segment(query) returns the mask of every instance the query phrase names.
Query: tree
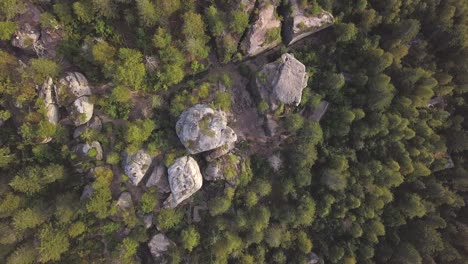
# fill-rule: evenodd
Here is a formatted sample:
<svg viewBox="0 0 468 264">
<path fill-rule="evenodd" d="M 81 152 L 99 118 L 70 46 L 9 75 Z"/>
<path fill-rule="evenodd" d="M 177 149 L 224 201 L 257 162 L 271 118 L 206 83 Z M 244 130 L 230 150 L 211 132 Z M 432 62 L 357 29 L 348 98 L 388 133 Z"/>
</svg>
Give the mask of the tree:
<svg viewBox="0 0 468 264">
<path fill-rule="evenodd" d="M 116 83 L 127 87 L 133 89 L 137 90 L 141 90 L 145 88 L 144 82 L 144 78 L 146 73 L 145 66 L 143 62 L 143 58 L 141 53 L 137 50 L 125 48 L 120 48 L 118 54 L 118 58 L 119 60 L 117 68 L 115 69 L 114 80 Z"/>
<path fill-rule="evenodd" d="M 117 86 L 112 89 L 112 100 L 114 100 L 120 103 L 127 103 L 131 102 L 132 97 L 130 89 L 127 88 L 123 86 Z"/>
<path fill-rule="evenodd" d="M 296 133 L 297 131 L 303 127 L 304 123 L 304 119 L 299 113 L 295 113 L 288 116 L 285 121 L 285 126 L 288 131 L 292 133 Z"/>
<path fill-rule="evenodd" d="M 153 3 L 149 0 L 137 0 L 136 2 L 139 15 L 145 26 L 149 27 L 154 26 L 158 19 L 156 8 Z"/>
<path fill-rule="evenodd" d="M 60 260 L 63 253 L 67 252 L 70 245 L 67 237 L 62 230 L 54 229 L 49 223 L 41 229 L 39 233 L 39 245 L 37 249 L 39 253 L 39 259 L 41 262 L 56 261 Z"/>
<path fill-rule="evenodd" d="M 34 72 L 34 80 L 38 83 L 42 83 L 47 77 L 51 77 L 53 78 L 57 76 L 59 72 L 59 66 L 53 61 L 49 59 L 43 58 L 38 58 L 36 59 L 31 59 L 30 61 L 31 67 Z"/>
<path fill-rule="evenodd" d="M 36 206 L 32 208 L 28 208 L 18 211 L 13 217 L 13 224 L 16 229 L 21 231 L 29 228 L 33 228 L 38 226 L 44 222 L 46 221 L 47 217 L 46 213 L 43 208 Z"/>
<path fill-rule="evenodd" d="M 249 13 L 241 11 L 242 10 L 237 10 L 233 12 L 232 13 L 232 22 L 230 23 L 230 27 L 233 32 L 237 34 L 242 34 L 245 30 L 247 27 L 249 23 Z"/>
<path fill-rule="evenodd" d="M 0 15 L 4 17 L 7 21 L 11 19 L 23 10 L 26 6 L 24 2 L 17 0 L 4 0 L 0 2 Z"/>
<path fill-rule="evenodd" d="M 172 229 L 180 225 L 181 222 L 184 216 L 184 212 L 179 210 L 173 209 L 162 209 L 156 217 L 158 229 L 159 228 L 163 230 L 167 230 Z"/>
<path fill-rule="evenodd" d="M 15 32 L 17 28 L 17 27 L 16 23 L 9 21 L 0 21 L 0 40 L 10 40 L 12 36 Z"/>
<path fill-rule="evenodd" d="M 214 5 L 212 5 L 208 8 L 207 8 L 205 16 L 207 21 L 208 28 L 214 36 L 220 36 L 223 32 L 225 28 L 225 25 L 224 25 L 222 16 L 218 11 Z"/>
<path fill-rule="evenodd" d="M 185 38 L 185 47 L 188 53 L 195 59 L 203 59 L 207 57 L 209 52 L 209 47 L 205 45 L 209 39 L 205 32 L 205 25 L 200 14 L 189 11 L 183 15 L 184 22 L 182 32 Z"/>
<path fill-rule="evenodd" d="M 312 250 L 312 246 L 313 246 L 311 241 L 307 236 L 307 234 L 303 231 L 299 231 L 297 235 L 296 242 L 299 249 L 300 250 L 304 253 L 306 254 L 310 252 Z"/>
<path fill-rule="evenodd" d="M 36 262 L 36 251 L 33 246 L 32 244 L 27 243 L 20 246 L 7 258 L 6 263 L 9 264 L 31 264 Z"/>
<path fill-rule="evenodd" d="M 338 42 L 347 42 L 354 39 L 357 33 L 357 27 L 352 23 L 340 23 L 334 26 L 335 34 L 335 35 Z"/>
<path fill-rule="evenodd" d="M 194 226 L 190 226 L 190 227 L 186 229 L 181 232 L 181 236 L 183 247 L 187 250 L 191 252 L 199 243 L 200 239 L 200 236 L 198 232 L 195 228 Z"/>
</svg>

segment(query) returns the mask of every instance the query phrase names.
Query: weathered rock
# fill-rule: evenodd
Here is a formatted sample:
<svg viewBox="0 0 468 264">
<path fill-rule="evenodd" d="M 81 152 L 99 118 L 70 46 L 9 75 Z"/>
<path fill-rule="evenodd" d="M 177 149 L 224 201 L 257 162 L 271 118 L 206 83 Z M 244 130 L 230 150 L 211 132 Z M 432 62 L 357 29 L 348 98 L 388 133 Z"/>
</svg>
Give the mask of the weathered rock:
<svg viewBox="0 0 468 264">
<path fill-rule="evenodd" d="M 80 97 L 74 101 L 72 105 L 68 108 L 70 113 L 70 117 L 76 127 L 77 126 L 82 125 L 88 122 L 91 118 L 93 116 L 94 106 L 89 97 L 85 96 L 81 97 Z"/>
<path fill-rule="evenodd" d="M 222 164 L 219 162 L 209 162 L 207 166 L 204 172 L 205 172 L 203 175 L 205 180 L 210 181 L 215 181 L 224 179 L 224 177 L 222 169 Z"/>
<path fill-rule="evenodd" d="M 164 203 L 164 207 L 169 208 L 174 208 L 183 201 L 188 198 L 202 187 L 203 179 L 199 167 L 197 163 L 193 158 L 186 156 L 177 159 L 168 169 L 168 173 L 169 183 L 171 190 L 171 194 Z"/>
<path fill-rule="evenodd" d="M 20 28 L 15 34 L 11 42 L 12 46 L 25 50 L 33 51 L 34 49 L 34 44 L 39 40 L 40 36 L 40 32 L 38 28 L 32 26 L 28 23 L 24 23 Z"/>
<path fill-rule="evenodd" d="M 119 197 L 116 204 L 121 210 L 127 210 L 133 208 L 133 203 L 131 195 L 129 192 L 122 192 Z"/>
<path fill-rule="evenodd" d="M 84 96 L 91 96 L 91 89 L 85 76 L 78 72 L 68 72 L 65 76 L 59 80 L 59 83 L 56 88 L 57 100 L 59 104 L 63 106 L 67 106 L 74 102 L 77 99 Z"/>
<path fill-rule="evenodd" d="M 142 150 L 140 150 L 135 153 L 130 155 L 126 155 L 124 162 L 124 170 L 126 174 L 129 178 L 132 184 L 136 186 L 142 179 L 145 175 L 151 164 L 151 156 Z"/>
<path fill-rule="evenodd" d="M 43 28 L 41 31 L 41 36 L 37 44 L 35 49 L 36 53 L 38 56 L 42 56 L 50 58 L 52 58 L 56 57 L 57 48 L 63 39 L 63 28 L 58 27 L 53 29 L 49 28 Z"/>
<path fill-rule="evenodd" d="M 167 177 L 166 172 L 166 168 L 162 165 L 158 166 L 155 166 L 152 172 L 152 173 L 146 183 L 147 188 L 155 186 L 157 187 L 158 192 L 164 193 L 168 193 L 171 192 L 171 191 Z"/>
<path fill-rule="evenodd" d="M 164 234 L 160 233 L 153 236 L 153 237 L 148 244 L 151 254 L 156 263 L 160 263 L 161 259 L 163 256 L 165 252 L 167 252 L 170 247 L 175 246 L 175 243 L 168 238 L 164 235 Z"/>
<path fill-rule="evenodd" d="M 290 0 L 291 12 L 285 19 L 285 38 L 286 42 L 290 45 L 301 39 L 310 35 L 334 23 L 334 18 L 331 13 L 328 12 L 321 9 L 316 15 L 312 14 L 314 7 L 313 5 L 306 5 L 305 7 L 301 7 L 297 2 L 297 0 Z"/>
<path fill-rule="evenodd" d="M 264 65 L 261 71 L 257 74 L 256 83 L 261 97 L 270 104 L 271 109 L 274 110 L 278 107 L 277 102 L 278 101 L 285 104 L 299 105 L 302 95 L 303 89 L 307 86 L 308 76 L 306 72 L 305 66 L 292 55 L 285 52 L 277 61 Z"/>
<path fill-rule="evenodd" d="M 241 48 L 247 56 L 253 56 L 257 55 L 262 52 L 272 48 L 280 44 L 281 42 L 281 21 L 276 11 L 276 5 L 267 1 L 261 1 L 259 8 L 258 14 L 255 19 L 252 25 L 248 30 L 245 38 L 241 44 Z"/>
<path fill-rule="evenodd" d="M 308 254 L 307 259 L 307 264 L 317 264 L 324 263 L 322 259 L 316 254 L 312 252 Z"/>
<path fill-rule="evenodd" d="M 49 122 L 53 124 L 57 124 L 59 120 L 59 109 L 57 104 L 56 103 L 52 94 L 53 87 L 53 83 L 52 78 L 48 77 L 45 81 L 40 90 L 39 95 L 43 100 L 45 105 L 46 116 L 47 116 Z"/>
<path fill-rule="evenodd" d="M 81 136 L 85 131 L 89 129 L 98 131 L 98 132 L 102 130 L 102 122 L 100 118 L 98 116 L 94 115 L 86 124 L 78 126 L 74 131 L 73 136 L 73 138 L 77 138 Z"/>
<path fill-rule="evenodd" d="M 231 128 L 227 126 L 227 119 L 224 112 L 217 110 L 216 111 L 205 105 L 198 104 L 184 111 L 181 115 L 176 125 L 176 132 L 182 143 L 190 154 L 194 154 L 215 149 L 234 142 L 237 140 L 237 135 Z"/>
<path fill-rule="evenodd" d="M 80 201 L 83 201 L 87 199 L 87 198 L 91 196 L 94 191 L 94 189 L 93 189 L 91 184 L 89 184 L 85 186 L 82 193 L 80 197 Z"/>
<path fill-rule="evenodd" d="M 87 158 L 91 158 L 97 160 L 102 160 L 103 156 L 103 151 L 100 143 L 96 141 L 94 141 L 90 143 L 80 144 L 75 147 L 75 152 L 82 157 Z"/>
</svg>

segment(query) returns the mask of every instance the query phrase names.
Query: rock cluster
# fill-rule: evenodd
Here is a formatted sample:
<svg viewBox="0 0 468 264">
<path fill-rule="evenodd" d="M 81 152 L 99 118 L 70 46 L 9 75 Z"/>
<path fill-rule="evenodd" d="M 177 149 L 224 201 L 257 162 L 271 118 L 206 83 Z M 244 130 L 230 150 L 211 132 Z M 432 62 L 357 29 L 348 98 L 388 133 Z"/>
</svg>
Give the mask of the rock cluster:
<svg viewBox="0 0 468 264">
<path fill-rule="evenodd" d="M 259 54 L 280 44 L 281 42 L 281 22 L 280 18 L 276 12 L 276 4 L 265 1 L 261 1 L 258 12 L 258 14 L 255 18 L 254 22 L 248 30 L 245 38 L 241 44 L 241 47 L 246 55 L 247 56 L 254 56 Z"/>
<path fill-rule="evenodd" d="M 125 174 L 129 177 L 131 183 L 136 186 L 142 180 L 145 175 L 151 164 L 151 156 L 142 150 L 140 150 L 135 153 L 129 155 L 125 155 L 124 163 L 123 165 Z"/>
<path fill-rule="evenodd" d="M 285 52 L 277 61 L 264 65 L 261 71 L 257 75 L 256 84 L 262 99 L 269 103 L 272 110 L 274 110 L 278 107 L 277 102 L 278 101 L 284 104 L 300 105 L 303 89 L 307 86 L 308 76 L 306 72 L 305 66 L 292 55 Z"/>
<path fill-rule="evenodd" d="M 168 177 L 171 193 L 164 203 L 164 207 L 169 208 L 173 208 L 189 197 L 197 191 L 202 187 L 203 179 L 198 165 L 196 161 L 192 158 L 188 156 L 184 156 L 177 159 L 168 169 Z"/>
<path fill-rule="evenodd" d="M 151 254 L 156 263 L 161 263 L 161 259 L 163 256 L 165 252 L 167 252 L 170 247 L 175 246 L 175 243 L 168 238 L 163 234 L 159 233 L 152 237 L 152 238 L 148 244 Z"/>
<path fill-rule="evenodd" d="M 322 10 L 317 14 L 311 14 L 314 10 L 307 10 L 299 5 L 297 0 L 290 0 L 289 2 L 291 6 L 290 9 L 292 10 L 290 14 L 286 17 L 285 22 L 285 38 L 286 42 L 290 45 L 301 39 L 310 35 L 316 32 L 321 29 L 330 25 L 334 23 L 334 18 L 331 13 L 326 11 Z M 309 8 L 316 8 L 312 5 L 305 5 Z"/>
<path fill-rule="evenodd" d="M 227 126 L 227 119 L 225 113 L 221 111 L 212 109 L 206 105 L 198 104 L 184 111 L 181 115 L 176 125 L 176 132 L 182 143 L 190 154 L 195 154 L 219 148 L 227 144 L 231 144 L 237 140 L 237 135 L 231 128 Z"/>
<path fill-rule="evenodd" d="M 56 92 L 59 104 L 67 107 L 71 117 L 73 123 L 77 126 L 84 124 L 90 120 L 93 114 L 94 106 L 90 99 L 91 94 L 91 90 L 88 84 L 88 82 L 84 75 L 78 72 L 68 72 L 66 76 L 60 79 Z"/>
<path fill-rule="evenodd" d="M 73 138 L 77 138 L 81 136 L 85 131 L 89 129 L 98 131 L 98 132 L 102 130 L 102 120 L 97 116 L 93 116 L 87 123 L 79 126 L 75 129 L 73 134 Z"/>
</svg>

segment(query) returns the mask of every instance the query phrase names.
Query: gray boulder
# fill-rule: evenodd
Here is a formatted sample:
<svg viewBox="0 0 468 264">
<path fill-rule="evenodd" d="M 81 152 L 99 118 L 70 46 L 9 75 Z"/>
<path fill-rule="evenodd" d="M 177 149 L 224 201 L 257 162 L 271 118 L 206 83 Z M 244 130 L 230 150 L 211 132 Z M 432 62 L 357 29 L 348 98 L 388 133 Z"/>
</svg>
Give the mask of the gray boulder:
<svg viewBox="0 0 468 264">
<path fill-rule="evenodd" d="M 90 142 L 92 143 L 78 144 L 75 148 L 75 152 L 80 156 L 84 158 L 91 158 L 97 160 L 102 160 L 103 156 L 103 151 L 100 143 L 96 141 Z"/>
<path fill-rule="evenodd" d="M 261 71 L 257 74 L 256 83 L 258 89 L 261 97 L 270 104 L 270 108 L 273 110 L 277 109 L 278 105 L 278 101 L 284 104 L 297 105 L 300 103 L 303 89 L 307 86 L 308 76 L 304 65 L 290 54 L 285 53 L 277 61 L 264 65 Z"/>
<path fill-rule="evenodd" d="M 153 236 L 153 237 L 148 244 L 151 254 L 156 263 L 161 263 L 161 259 L 163 256 L 165 252 L 167 252 L 170 247 L 175 246 L 175 243 L 168 238 L 164 235 L 164 234 L 160 233 Z"/>
<path fill-rule="evenodd" d="M 82 193 L 80 197 L 80 201 L 83 201 L 90 197 L 94 191 L 94 189 L 93 189 L 91 184 L 89 184 L 85 186 Z"/>
<path fill-rule="evenodd" d="M 276 6 L 274 3 L 270 3 L 266 1 L 259 1 L 261 2 L 259 7 L 258 14 L 255 18 L 254 22 L 248 30 L 246 36 L 241 44 L 241 48 L 247 56 L 254 56 L 259 54 L 280 44 L 281 42 L 281 22 L 280 18 L 276 12 Z"/>
<path fill-rule="evenodd" d="M 334 18 L 331 13 L 328 12 L 321 9 L 318 14 L 312 14 L 314 6 L 312 5 L 306 5 L 303 7 L 299 4 L 297 0 L 290 0 L 289 2 L 291 6 L 290 8 L 291 12 L 286 18 L 285 34 L 285 38 L 286 42 L 290 45 L 301 39 L 310 35 L 334 23 Z"/>
<path fill-rule="evenodd" d="M 168 175 L 169 183 L 171 191 L 171 195 L 167 198 L 163 205 L 166 208 L 174 208 L 183 201 L 188 198 L 192 195 L 202 187 L 203 179 L 199 167 L 197 163 L 193 158 L 186 156 L 177 159 L 168 169 Z"/>
<path fill-rule="evenodd" d="M 182 113 L 176 125 L 176 132 L 180 140 L 190 154 L 195 154 L 215 149 L 234 142 L 237 140 L 237 135 L 231 128 L 227 126 L 227 119 L 225 113 L 221 111 L 212 109 L 205 105 L 197 104 Z"/>
<path fill-rule="evenodd" d="M 166 169 L 163 165 L 158 165 L 160 166 L 155 166 L 149 178 L 146 183 L 147 188 L 155 186 L 157 187 L 158 192 L 164 193 L 168 193 L 171 192 L 170 186 L 167 178 Z"/>
<path fill-rule="evenodd" d="M 124 169 L 125 173 L 129 178 L 132 184 L 135 186 L 142 180 L 145 175 L 151 164 L 151 156 L 142 150 L 140 150 L 135 153 L 130 155 L 125 155 L 124 164 Z"/>
</svg>

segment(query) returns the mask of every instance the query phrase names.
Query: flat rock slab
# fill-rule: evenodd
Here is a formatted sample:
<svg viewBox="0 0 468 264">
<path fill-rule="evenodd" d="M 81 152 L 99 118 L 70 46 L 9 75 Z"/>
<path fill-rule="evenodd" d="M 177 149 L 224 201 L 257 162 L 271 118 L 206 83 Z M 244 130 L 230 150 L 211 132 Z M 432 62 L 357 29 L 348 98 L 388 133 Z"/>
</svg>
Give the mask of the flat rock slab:
<svg viewBox="0 0 468 264">
<path fill-rule="evenodd" d="M 137 151 L 137 152 L 130 155 L 126 155 L 123 166 L 125 173 L 129 178 L 132 184 L 135 186 L 142 180 L 145 175 L 151 164 L 151 156 L 142 150 Z"/>
</svg>

